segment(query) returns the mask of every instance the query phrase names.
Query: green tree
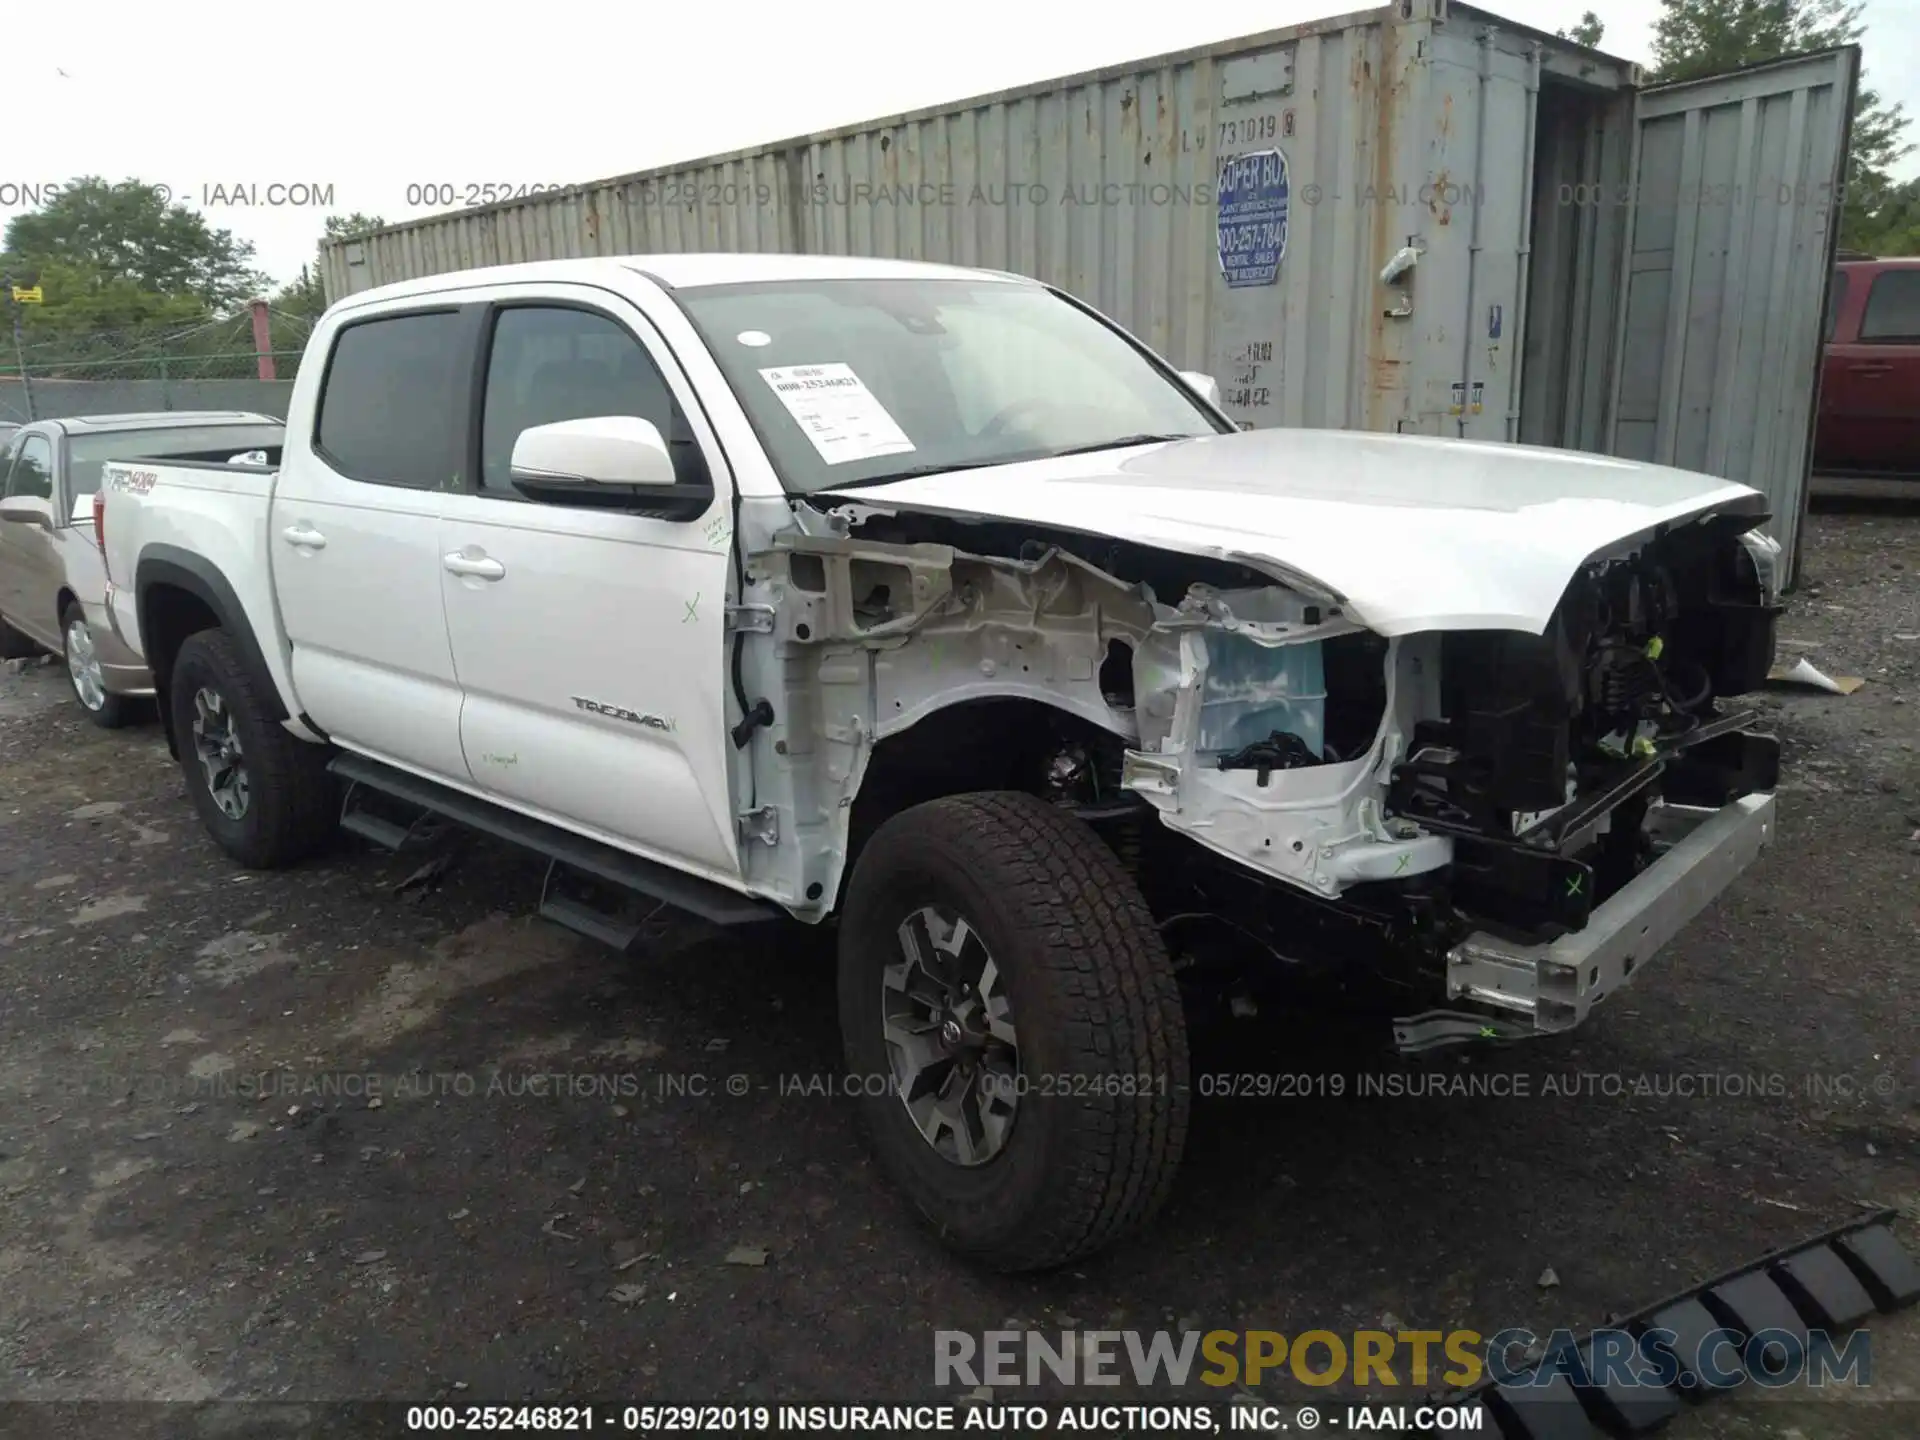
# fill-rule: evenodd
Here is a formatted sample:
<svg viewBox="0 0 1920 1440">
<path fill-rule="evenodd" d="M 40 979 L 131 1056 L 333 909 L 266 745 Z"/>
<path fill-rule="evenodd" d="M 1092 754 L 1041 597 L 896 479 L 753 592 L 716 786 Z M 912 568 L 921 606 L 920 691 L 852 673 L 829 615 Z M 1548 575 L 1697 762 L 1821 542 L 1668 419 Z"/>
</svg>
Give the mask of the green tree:
<svg viewBox="0 0 1920 1440">
<path fill-rule="evenodd" d="M 1855 234 L 1847 241 L 1852 247 L 1880 256 L 1905 256 L 1920 255 L 1920 178 L 1890 188 L 1861 220 Z"/>
<path fill-rule="evenodd" d="M 1663 82 L 1686 80 L 1811 50 L 1863 41 L 1862 5 L 1855 0 L 1661 0 L 1662 13 L 1655 24 L 1653 45 L 1654 79 Z M 1855 98 L 1840 243 L 1860 249 L 1894 188 L 1889 169 L 1913 148 L 1905 139 L 1907 120 L 1903 105 L 1884 105 L 1879 94 L 1862 84 Z"/>
<path fill-rule="evenodd" d="M 324 233 L 326 239 L 340 239 L 349 238 L 383 228 L 388 223 L 381 217 L 364 215 L 359 211 L 346 216 L 331 215 L 325 218 Z"/>
<path fill-rule="evenodd" d="M 82 176 L 64 184 L 39 210 L 14 217 L 7 227 L 4 250 L 15 267 L 64 263 L 91 273 L 106 287 L 126 281 L 142 292 L 165 297 L 195 297 L 209 311 L 236 305 L 260 291 L 266 280 L 252 267 L 253 247 L 224 230 L 210 229 L 201 213 L 172 201 L 166 188 L 132 180 L 113 184 L 97 176 Z"/>
<path fill-rule="evenodd" d="M 1598 48 L 1604 35 L 1605 24 L 1593 10 L 1583 12 L 1579 21 L 1572 26 L 1556 32 L 1560 38 L 1591 48 Z"/>
<path fill-rule="evenodd" d="M 44 297 L 42 304 L 21 307 L 22 346 L 30 372 L 44 376 L 98 379 L 147 374 L 160 356 L 177 347 L 174 336 L 198 331 L 208 319 L 208 308 L 197 295 L 165 295 L 146 289 L 134 278 L 106 272 L 86 260 L 31 260 L 12 254 L 0 255 L 0 270 L 15 281 L 39 285 Z M 16 361 L 10 345 L 0 349 L 0 368 L 14 370 Z"/>
<path fill-rule="evenodd" d="M 269 302 L 273 311 L 310 321 L 318 319 L 326 307 L 324 292 L 319 276 L 311 266 L 303 266 L 294 280 L 274 293 Z"/>
</svg>

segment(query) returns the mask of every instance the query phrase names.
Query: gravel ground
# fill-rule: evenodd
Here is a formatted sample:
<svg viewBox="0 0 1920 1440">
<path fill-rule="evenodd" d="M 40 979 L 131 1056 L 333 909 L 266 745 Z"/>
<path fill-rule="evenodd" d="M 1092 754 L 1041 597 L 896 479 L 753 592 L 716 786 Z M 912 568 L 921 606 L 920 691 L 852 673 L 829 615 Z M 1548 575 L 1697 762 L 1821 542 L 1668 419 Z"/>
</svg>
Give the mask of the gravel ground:
<svg viewBox="0 0 1920 1440">
<path fill-rule="evenodd" d="M 1411 1062 L 1393 1057 L 1375 1020 L 1272 1012 L 1196 1038 L 1196 1069 L 1300 1076 L 1281 1099 L 1202 1099 L 1173 1203 L 1148 1235 L 1065 1274 L 1012 1281 L 966 1270 L 914 1229 L 866 1159 L 836 1078 L 831 972 L 785 931 L 753 941 L 674 923 L 640 959 L 617 958 L 532 918 L 540 865 L 474 840 L 437 886 L 397 890 L 420 861 L 351 847 L 289 874 L 243 875 L 204 838 L 154 724 L 106 734 L 83 722 L 52 666 L 0 676 L 0 1393 L 12 1399 L 216 1399 L 959 1401 L 966 1388 L 934 1385 L 933 1332 L 1000 1328 L 1477 1329 L 1590 1325 L 1880 1203 L 1920 1223 L 1920 988 L 1912 962 L 1920 926 L 1920 516 L 1910 509 L 1815 515 L 1806 578 L 1783 628 L 1783 653 L 1869 682 L 1851 697 L 1775 692 L 1761 700 L 1786 745 L 1780 836 L 1769 855 L 1589 1027 L 1565 1042 Z M 1908 1405 L 1727 1402 L 1672 1432 L 1696 1435 L 1913 1435 L 1920 1328 L 1910 1316 L 1876 1327 L 1876 1397 L 1905 1392 Z M 1501 1075 L 1504 1095 L 1380 1094 L 1386 1084 L 1443 1090 Z M 1257 1393 L 1280 1404 L 1317 1396 L 1275 1375 Z M 1065 1399 L 1049 1388 L 997 1400 Z"/>
</svg>

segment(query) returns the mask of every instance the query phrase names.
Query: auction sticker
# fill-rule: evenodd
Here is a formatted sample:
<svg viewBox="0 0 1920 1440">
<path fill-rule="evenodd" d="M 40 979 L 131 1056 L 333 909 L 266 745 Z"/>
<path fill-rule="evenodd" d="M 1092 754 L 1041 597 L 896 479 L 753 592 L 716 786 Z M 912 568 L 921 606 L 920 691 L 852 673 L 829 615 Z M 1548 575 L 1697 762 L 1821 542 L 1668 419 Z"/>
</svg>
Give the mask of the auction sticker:
<svg viewBox="0 0 1920 1440">
<path fill-rule="evenodd" d="M 760 373 L 828 465 L 915 450 L 913 444 L 886 409 L 847 364 L 837 363 L 763 368 Z"/>
</svg>

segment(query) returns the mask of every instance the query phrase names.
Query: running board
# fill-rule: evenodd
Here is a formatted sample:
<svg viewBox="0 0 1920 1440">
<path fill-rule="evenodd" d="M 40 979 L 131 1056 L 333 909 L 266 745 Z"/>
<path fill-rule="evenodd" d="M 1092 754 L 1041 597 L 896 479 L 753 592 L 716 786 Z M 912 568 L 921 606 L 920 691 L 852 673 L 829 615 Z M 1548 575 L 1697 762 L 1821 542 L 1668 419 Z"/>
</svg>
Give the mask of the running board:
<svg viewBox="0 0 1920 1440">
<path fill-rule="evenodd" d="M 734 926 L 784 918 L 785 912 L 757 899 L 633 855 L 357 754 L 339 753 L 328 768 L 349 784 L 349 802 L 360 787 L 546 857 L 550 861 L 540 912 L 556 923 L 624 950 L 638 937 L 645 920 L 635 923 L 620 911 L 593 902 L 578 892 L 597 886 L 671 906 L 719 926 Z M 342 813 L 343 826 L 389 848 L 399 849 L 419 827 L 403 827 L 360 806 Z"/>
<path fill-rule="evenodd" d="M 379 802 L 393 798 L 354 779 L 346 785 L 339 822 L 340 827 L 383 849 L 397 853 L 437 839 L 443 828 L 440 818 L 428 809 L 405 802 L 397 802 L 413 812 L 404 822 L 380 811 Z"/>
<path fill-rule="evenodd" d="M 1778 1399 L 1796 1387 L 1815 1400 L 1823 1382 L 1865 1384 L 1869 1375 L 1849 1365 L 1868 1356 L 1858 1327 L 1875 1314 L 1891 1314 L 1920 1301 L 1920 1270 L 1892 1232 L 1895 1211 L 1870 1212 L 1657 1302 L 1574 1341 L 1572 1331 L 1557 1331 L 1545 1357 L 1511 1372 L 1492 1372 L 1471 1388 L 1436 1401 L 1436 1408 L 1454 1412 L 1440 1427 L 1505 1440 L 1598 1440 L 1649 1433 L 1713 1394 L 1750 1386 Z M 1750 1373 L 1756 1363 L 1766 1368 L 1762 1379 Z"/>
</svg>

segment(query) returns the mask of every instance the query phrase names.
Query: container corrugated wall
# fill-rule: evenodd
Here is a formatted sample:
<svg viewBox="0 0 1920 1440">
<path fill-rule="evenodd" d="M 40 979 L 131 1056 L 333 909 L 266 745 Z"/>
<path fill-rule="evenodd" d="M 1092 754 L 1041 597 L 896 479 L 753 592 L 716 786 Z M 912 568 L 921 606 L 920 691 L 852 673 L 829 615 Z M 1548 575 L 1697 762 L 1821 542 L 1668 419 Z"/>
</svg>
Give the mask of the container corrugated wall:
<svg viewBox="0 0 1920 1440">
<path fill-rule="evenodd" d="M 621 178 L 414 222 L 323 246 L 321 272 L 329 300 L 394 281 L 466 269 L 528 261 L 650 253 L 701 251 L 789 252 L 798 249 L 798 223 L 787 155 L 769 151 Z"/>
<path fill-rule="evenodd" d="M 1002 269 L 1037 277 L 1095 304 L 1179 365 L 1217 377 L 1228 413 L 1243 424 L 1352 428 L 1569 445 L 1723 474 L 1767 491 L 1790 554 L 1804 492 L 1821 292 L 1831 240 L 1831 191 L 1857 53 L 1842 50 L 1641 94 L 1633 67 L 1450 0 L 1400 0 L 1394 5 L 671 168 L 406 225 L 325 248 L 323 271 L 331 297 L 390 281 L 513 261 L 700 250 L 872 255 Z M 1259 169 L 1257 203 L 1285 214 L 1283 238 L 1263 255 L 1235 252 L 1244 195 L 1221 190 L 1229 160 Z"/>
<path fill-rule="evenodd" d="M 1012 271 L 1057 284 L 1114 316 L 1163 353 L 1196 361 L 1204 351 L 1206 280 L 1214 264 L 1210 157 L 1182 140 L 1211 111 L 1211 64 L 1204 61 L 1155 68 L 818 141 L 803 151 L 804 246 L 809 252 L 933 260 Z M 890 203 L 893 194 L 930 196 L 937 203 Z"/>
<path fill-rule="evenodd" d="M 1804 494 L 1820 308 L 1856 50 L 1842 50 L 1641 94 L 1635 67 L 1452 0 L 1396 0 L 1394 5 L 555 193 L 419 221 L 323 246 L 322 274 L 331 300 L 387 282 L 516 261 L 702 250 L 877 255 L 1009 270 L 1050 282 L 1095 304 L 1180 366 L 1213 374 L 1242 425 L 1325 426 L 1556 444 L 1698 467 L 1766 490 L 1791 555 Z M 1259 174 L 1251 195 L 1220 190 L 1227 161 Z M 1285 226 L 1242 225 L 1249 200 L 1259 216 Z"/>
<path fill-rule="evenodd" d="M 1516 434 L 1519 350 L 1511 335 L 1482 350 L 1468 344 L 1471 303 L 1520 319 L 1533 99 L 1545 50 L 1596 94 L 1618 93 L 1632 69 L 1445 0 L 1402 0 L 1398 4 L 669 169 L 424 221 L 326 246 L 323 269 L 330 297 L 430 273 L 523 260 L 690 250 L 779 251 L 900 257 L 1010 270 L 1056 284 L 1096 305 L 1180 365 L 1216 375 L 1241 424 L 1413 430 L 1507 440 Z M 1231 283 L 1223 270 L 1218 178 L 1228 158 L 1279 156 L 1292 189 L 1280 263 Z M 1405 244 L 1421 249 L 1420 271 L 1381 298 L 1378 270 Z"/>
<path fill-rule="evenodd" d="M 1229 392 L 1229 408 L 1245 421 L 1340 427 L 1363 423 L 1362 302 L 1379 259 L 1357 206 L 1293 203 L 1285 259 L 1275 283 L 1258 290 L 1264 316 L 1252 324 L 1221 279 L 1215 204 L 1223 128 L 1238 123 L 1247 131 L 1286 149 L 1296 192 L 1307 176 L 1334 175 L 1353 185 L 1371 173 L 1371 154 L 1385 130 L 1379 81 L 1386 26 L 1371 19 L 1302 28 L 1280 43 L 1141 69 L 814 142 L 804 149 L 801 211 L 807 252 L 923 259 L 1014 271 L 1057 285 L 1103 310 L 1180 365 L 1214 372 Z"/>
<path fill-rule="evenodd" d="M 1770 529 L 1796 563 L 1816 391 L 1805 379 L 1822 351 L 1820 322 L 1839 216 L 1835 187 L 1857 67 L 1858 54 L 1850 47 L 1644 94 L 1638 108 L 1636 191 L 1617 341 L 1622 354 L 1651 357 L 1651 363 L 1618 367 L 1606 450 L 1625 456 L 1740 479 L 1767 492 L 1774 518 Z"/>
</svg>

